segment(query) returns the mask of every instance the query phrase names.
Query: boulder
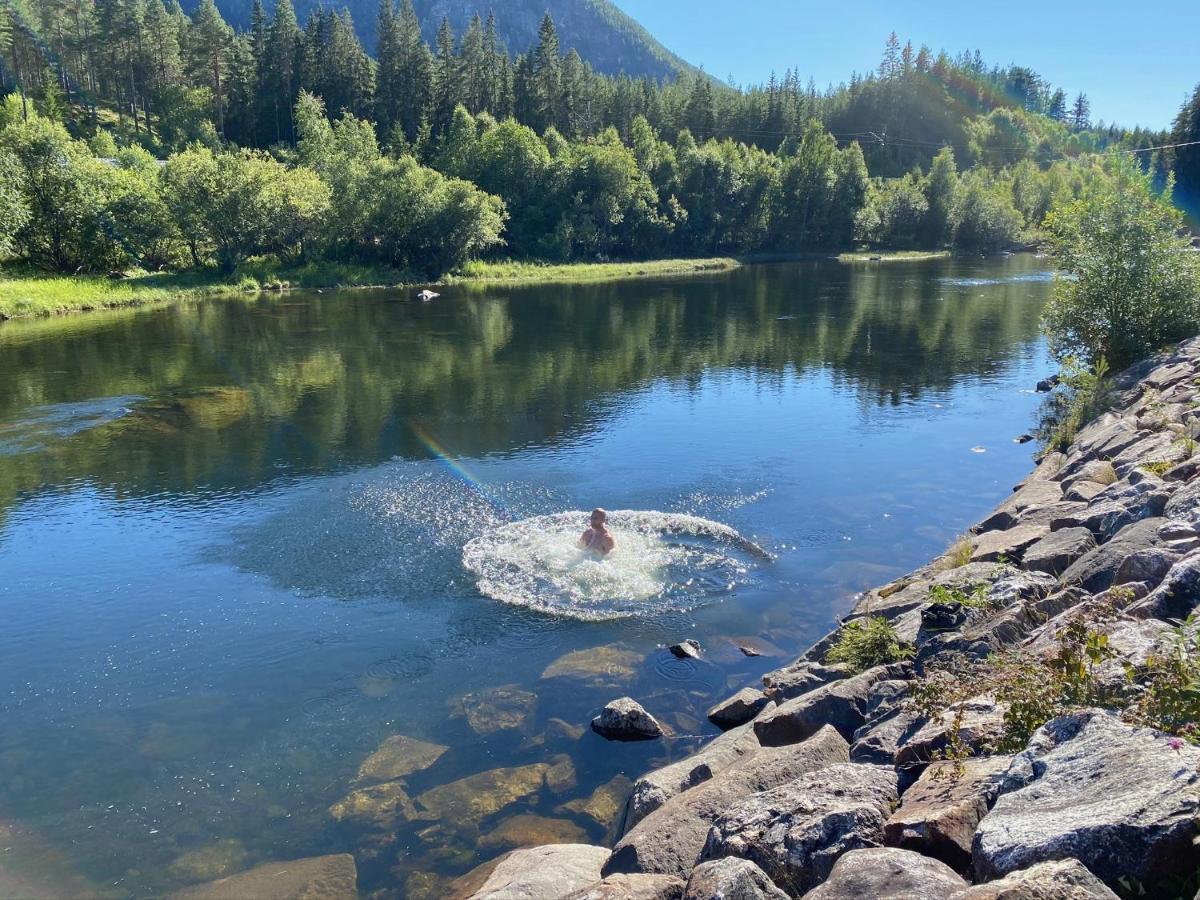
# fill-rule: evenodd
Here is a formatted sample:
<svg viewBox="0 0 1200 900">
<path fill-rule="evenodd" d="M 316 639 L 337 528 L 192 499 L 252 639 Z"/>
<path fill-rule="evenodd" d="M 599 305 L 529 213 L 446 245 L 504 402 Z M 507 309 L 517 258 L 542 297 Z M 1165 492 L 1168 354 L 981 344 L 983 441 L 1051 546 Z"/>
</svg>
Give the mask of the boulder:
<svg viewBox="0 0 1200 900">
<path fill-rule="evenodd" d="M 766 696 L 777 703 L 796 698 L 825 685 L 848 676 L 850 670 L 844 665 L 827 666 L 818 662 L 808 661 L 800 661 L 781 669 L 768 673 L 762 677 Z"/>
<path fill-rule="evenodd" d="M 356 781 L 366 783 L 377 783 L 400 779 L 431 766 L 447 751 L 447 746 L 434 744 L 397 734 L 387 738 L 359 767 Z"/>
<path fill-rule="evenodd" d="M 1169 518 L 1192 522 L 1200 521 L 1200 480 L 1194 480 L 1176 490 L 1164 509 L 1164 515 Z"/>
<path fill-rule="evenodd" d="M 1154 547 L 1136 551 L 1127 556 L 1118 567 L 1113 585 L 1123 585 L 1139 582 L 1146 584 L 1148 589 L 1152 589 L 1162 582 L 1179 558 L 1177 554 L 1163 547 Z"/>
<path fill-rule="evenodd" d="M 543 845 L 580 843 L 587 840 L 587 835 L 581 827 L 570 821 L 529 814 L 519 814 L 510 817 L 488 828 L 477 843 L 479 847 L 485 849 L 508 849 Z"/>
<path fill-rule="evenodd" d="M 471 896 L 471 900 L 542 900 L 549 897 L 563 897 L 602 880 L 600 869 L 609 852 L 605 848 L 580 844 L 561 844 L 512 851 L 494 867 L 484 883 Z"/>
<path fill-rule="evenodd" d="M 826 727 L 804 742 L 781 748 L 762 748 L 729 765 L 718 776 L 674 797 L 640 821 L 617 842 L 604 868 L 605 875 L 621 872 L 648 872 L 686 877 L 700 857 L 711 825 L 734 804 L 750 795 L 802 778 L 806 773 L 848 761 L 848 745 L 832 727 Z"/>
<path fill-rule="evenodd" d="M 882 717 L 873 719 L 856 731 L 850 749 L 850 759 L 854 762 L 885 764 L 892 764 L 900 747 L 926 721 L 915 711 L 901 707 Z"/>
<path fill-rule="evenodd" d="M 1029 509 L 1053 505 L 1062 499 L 1063 491 L 1061 484 L 1053 480 L 1034 478 L 1022 485 L 978 526 L 979 532 L 987 532 L 1011 527 L 1022 513 Z"/>
<path fill-rule="evenodd" d="M 639 653 L 619 643 L 570 652 L 558 658 L 544 670 L 541 677 L 545 679 L 560 679 L 592 689 L 605 689 L 620 688 L 633 680 L 644 657 Z"/>
<path fill-rule="evenodd" d="M 1110 540 L 1127 526 L 1143 520 L 1161 517 L 1170 496 L 1165 483 L 1160 478 L 1147 476 L 1116 483 L 1099 494 L 1082 510 L 1057 517 L 1050 524 L 1051 530 L 1056 531 L 1064 528 L 1083 527 L 1088 529 L 1101 541 Z"/>
<path fill-rule="evenodd" d="M 948 630 L 959 627 L 967 618 L 967 611 L 961 602 L 956 601 L 932 603 L 920 609 L 922 631 L 930 633 Z"/>
<path fill-rule="evenodd" d="M 1041 539 L 1050 531 L 1047 525 L 1019 525 L 1003 531 L 989 531 L 974 539 L 971 560 L 975 562 L 994 562 L 1002 559 L 1009 560 L 1020 560 L 1024 551 Z"/>
<path fill-rule="evenodd" d="M 417 801 L 421 808 L 420 818 L 448 823 L 457 827 L 475 825 L 485 818 L 516 802 L 534 796 L 553 778 L 556 767 L 542 762 L 520 767 L 495 769 L 473 775 L 429 789 L 418 796 Z"/>
<path fill-rule="evenodd" d="M 780 746 L 805 740 L 826 725 L 831 725 L 848 740 L 865 722 L 867 702 L 873 685 L 879 681 L 904 677 L 911 671 L 907 664 L 892 664 L 877 667 L 855 676 L 834 682 L 763 713 L 753 723 L 754 732 L 763 746 Z"/>
<path fill-rule="evenodd" d="M 555 812 L 569 812 L 590 818 L 605 829 L 611 829 L 618 823 L 634 785 L 625 775 L 619 774 L 609 781 L 595 789 L 590 796 L 573 800 L 561 805 Z"/>
<path fill-rule="evenodd" d="M 850 850 L 880 846 L 884 824 L 898 796 L 897 774 L 891 767 L 846 763 L 807 773 L 778 787 L 748 796 L 731 806 L 714 822 L 704 847 L 704 858 L 736 856 L 754 861 L 781 889 L 798 896 L 826 879 L 838 857 Z"/>
<path fill-rule="evenodd" d="M 723 730 L 727 730 L 749 722 L 770 703 L 765 693 L 754 688 L 747 687 L 708 710 L 707 716 L 709 720 Z"/>
<path fill-rule="evenodd" d="M 1059 580 L 1064 584 L 1077 584 L 1089 592 L 1097 593 L 1105 590 L 1111 586 L 1124 559 L 1135 552 L 1152 547 L 1160 546 L 1162 541 L 1157 532 L 1165 520 L 1150 518 L 1126 527 L 1108 542 L 1087 553 L 1066 569 Z"/>
<path fill-rule="evenodd" d="M 1064 492 L 1069 492 L 1081 483 L 1089 483 L 1098 484 L 1103 487 L 1113 484 L 1118 480 L 1118 476 L 1111 462 L 1104 460 L 1092 460 L 1083 465 L 1076 474 L 1062 482 Z"/>
<path fill-rule="evenodd" d="M 759 749 L 760 745 L 751 727 L 747 724 L 726 732 L 711 741 L 694 754 L 680 761 L 648 773 L 637 779 L 628 799 L 622 833 L 629 831 L 645 817 L 675 796 L 710 779 L 743 757 Z"/>
<path fill-rule="evenodd" d="M 358 897 L 356 864 L 352 855 L 344 853 L 260 865 L 247 871 L 183 890 L 171 896 L 179 900 L 244 900 L 249 897 L 258 900 L 354 900 Z"/>
<path fill-rule="evenodd" d="M 1076 481 L 1064 495 L 1066 500 L 1076 502 L 1089 503 L 1105 490 L 1107 485 L 1091 481 Z"/>
<path fill-rule="evenodd" d="M 477 735 L 486 736 L 503 731 L 523 729 L 536 712 L 537 696 L 514 685 L 507 685 L 468 693 L 450 702 L 451 716 L 465 718 L 469 726 Z"/>
<path fill-rule="evenodd" d="M 1012 873 L 998 880 L 974 886 L 951 895 L 949 900 L 1117 900 L 1117 895 L 1076 859 L 1064 859 L 1041 863 Z"/>
<path fill-rule="evenodd" d="M 1097 545 L 1095 538 L 1089 529 L 1079 527 L 1062 529 L 1047 535 L 1027 549 L 1022 558 L 1023 565 L 1029 570 L 1041 572 L 1056 576 L 1060 575 L 1073 563 L 1094 549 Z"/>
<path fill-rule="evenodd" d="M 563 900 L 680 900 L 684 892 L 685 884 L 683 880 L 668 875 L 634 874 L 614 874 L 588 887 L 568 895 Z"/>
<path fill-rule="evenodd" d="M 996 703 L 989 697 L 984 696 L 970 699 L 950 706 L 940 717 L 928 721 L 912 735 L 903 740 L 896 754 L 895 763 L 898 767 L 920 766 L 931 762 L 936 751 L 944 750 L 954 727 L 957 713 L 961 710 L 962 717 L 958 727 L 960 741 L 975 750 L 997 739 L 1003 728 L 1004 708 Z"/>
<path fill-rule="evenodd" d="M 893 848 L 866 848 L 849 851 L 838 859 L 826 881 L 805 895 L 806 900 L 910 900 L 917 898 L 944 898 L 968 885 L 961 877 L 945 864 L 916 852 Z"/>
<path fill-rule="evenodd" d="M 668 649 L 677 658 L 683 658 L 700 659 L 701 655 L 701 647 L 698 641 L 691 639 L 687 639 L 676 644 L 671 645 Z"/>
<path fill-rule="evenodd" d="M 713 900 L 718 897 L 724 900 L 787 900 L 788 895 L 778 888 L 760 868 L 751 861 L 734 857 L 728 857 L 702 863 L 694 869 L 687 884 L 684 900 Z"/>
<path fill-rule="evenodd" d="M 916 782 L 904 793 L 902 803 L 885 824 L 884 841 L 888 845 L 922 853 L 940 860 L 958 871 L 967 871 L 970 865 L 972 841 L 976 828 L 999 794 L 1000 778 L 1011 762 L 1011 757 L 979 757 L 964 760 L 958 773 L 953 762 L 936 762 L 930 765 Z"/>
<path fill-rule="evenodd" d="M 1150 617 L 1166 620 L 1184 620 L 1200 603 L 1200 551 L 1194 551 L 1176 562 L 1159 585 L 1148 595 L 1131 606 L 1127 611 L 1132 616 L 1143 618 Z"/>
<path fill-rule="evenodd" d="M 655 739 L 662 736 L 663 730 L 659 722 L 639 704 L 631 698 L 623 697 L 608 703 L 597 717 L 592 720 L 591 725 L 592 729 L 602 736 L 612 740 L 630 741 Z"/>
<path fill-rule="evenodd" d="M 972 855 L 976 874 L 985 881 L 1044 861 L 1074 857 L 1112 888 L 1124 876 L 1139 880 L 1153 896 L 1155 887 L 1174 877 L 1193 874 L 1200 865 L 1200 847 L 1194 846 L 1195 819 L 1200 808 L 1200 748 L 1186 745 L 1174 750 L 1161 732 L 1125 725 L 1115 714 L 1091 710 L 1057 718 L 1035 733 L 1027 750 L 1016 758 L 993 808 L 981 822 L 975 836 Z"/>
</svg>

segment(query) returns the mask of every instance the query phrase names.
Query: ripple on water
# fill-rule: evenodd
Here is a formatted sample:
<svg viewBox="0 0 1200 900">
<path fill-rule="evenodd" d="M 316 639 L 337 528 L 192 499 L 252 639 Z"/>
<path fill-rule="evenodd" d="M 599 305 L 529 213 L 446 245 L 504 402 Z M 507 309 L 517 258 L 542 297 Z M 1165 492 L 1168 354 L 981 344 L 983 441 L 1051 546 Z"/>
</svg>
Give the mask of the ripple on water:
<svg viewBox="0 0 1200 900">
<path fill-rule="evenodd" d="M 609 521 L 618 549 L 604 559 L 578 549 L 577 540 L 587 520 L 586 512 L 570 512 L 536 517 L 495 528 L 467 543 L 463 551 L 463 566 L 476 576 L 480 592 L 501 602 L 567 618 L 601 620 L 690 609 L 749 582 L 758 563 L 770 556 L 727 525 L 693 516 L 658 512 L 620 511 L 611 513 Z"/>
</svg>

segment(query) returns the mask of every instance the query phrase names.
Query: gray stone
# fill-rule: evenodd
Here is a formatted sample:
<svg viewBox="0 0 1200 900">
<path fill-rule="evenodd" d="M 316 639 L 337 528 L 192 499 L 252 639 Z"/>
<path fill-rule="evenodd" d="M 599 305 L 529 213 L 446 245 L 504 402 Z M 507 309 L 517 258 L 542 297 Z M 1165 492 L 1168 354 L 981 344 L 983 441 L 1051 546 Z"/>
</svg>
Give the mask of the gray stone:
<svg viewBox="0 0 1200 900">
<path fill-rule="evenodd" d="M 1030 508 L 1039 508 L 1055 504 L 1062 499 L 1063 491 L 1061 484 L 1053 480 L 1035 478 L 1022 485 L 1003 503 L 979 524 L 979 531 L 986 532 L 1009 528 L 1014 524 L 1021 513 Z"/>
<path fill-rule="evenodd" d="M 884 823 L 898 795 L 897 775 L 891 767 L 846 763 L 803 775 L 774 789 L 749 796 L 736 803 L 714 822 L 704 847 L 704 857 L 738 856 L 756 862 L 783 890 L 798 896 L 826 879 L 838 857 L 851 850 L 879 846 Z"/>
<path fill-rule="evenodd" d="M 605 848 L 578 844 L 559 844 L 516 850 L 507 855 L 493 870 L 481 887 L 471 896 L 471 900 L 541 900 L 548 897 L 563 897 L 602 880 L 600 869 L 609 852 Z"/>
<path fill-rule="evenodd" d="M 905 677 L 910 670 L 904 663 L 875 667 L 859 675 L 834 682 L 802 696 L 787 701 L 772 710 L 766 711 L 754 721 L 753 727 L 760 743 L 765 746 L 780 746 L 805 740 L 826 725 L 831 725 L 848 740 L 865 722 L 867 701 L 872 687 L 878 681 Z"/>
<path fill-rule="evenodd" d="M 1083 465 L 1077 473 L 1062 482 L 1064 492 L 1068 493 L 1079 484 L 1084 483 L 1098 484 L 1103 487 L 1113 484 L 1119 479 L 1111 461 L 1094 459 Z"/>
<path fill-rule="evenodd" d="M 935 751 L 945 750 L 955 725 L 956 714 L 961 710 L 962 716 L 958 729 L 959 739 L 970 748 L 978 749 L 995 740 L 1003 729 L 1004 708 L 989 697 L 978 697 L 952 705 L 938 718 L 929 720 L 918 730 L 902 742 L 896 754 L 895 765 L 902 767 L 923 765 L 933 761 Z"/>
<path fill-rule="evenodd" d="M 1200 478 L 1185 484 L 1174 493 L 1164 509 L 1164 514 L 1167 518 L 1183 520 L 1189 522 L 1197 522 L 1200 518 Z"/>
<path fill-rule="evenodd" d="M 1179 559 L 1177 554 L 1160 546 L 1136 551 L 1127 556 L 1117 569 L 1114 585 L 1122 585 L 1138 582 L 1144 583 L 1151 589 L 1161 582 Z"/>
<path fill-rule="evenodd" d="M 566 896 L 563 900 L 680 900 L 684 893 L 685 885 L 683 880 L 671 876 L 650 874 L 614 874 L 588 887 Z"/>
<path fill-rule="evenodd" d="M 1162 733 L 1126 725 L 1114 714 L 1092 709 L 1053 720 L 1033 735 L 1028 749 L 1014 760 L 1002 793 L 975 833 L 972 856 L 976 874 L 985 881 L 1044 861 L 1074 857 L 1111 887 L 1124 875 L 1138 880 L 1150 891 L 1174 876 L 1194 873 L 1200 864 L 1200 848 L 1193 845 L 1194 821 L 1200 808 L 1199 748 L 1186 745 L 1174 751 Z"/>
<path fill-rule="evenodd" d="M 353 855 L 338 854 L 262 864 L 249 870 L 177 892 L 171 896 L 177 900 L 243 900 L 248 897 L 257 900 L 353 900 L 358 897 L 356 864 Z"/>
<path fill-rule="evenodd" d="M 1161 582 L 1150 594 L 1129 608 L 1128 613 L 1136 617 L 1151 617 L 1166 620 L 1184 620 L 1200 603 L 1200 551 L 1194 551 L 1178 561 Z"/>
<path fill-rule="evenodd" d="M 1055 518 L 1050 524 L 1051 530 L 1056 531 L 1066 528 L 1086 527 L 1101 541 L 1109 540 L 1127 526 L 1140 521 L 1161 516 L 1170 496 L 1164 481 L 1152 476 L 1146 476 L 1135 481 L 1131 479 L 1114 484 L 1101 493 L 1082 510 Z"/>
<path fill-rule="evenodd" d="M 1086 503 L 1091 502 L 1094 498 L 1105 490 L 1107 485 L 1091 481 L 1076 481 L 1069 490 L 1064 493 L 1065 500 Z"/>
<path fill-rule="evenodd" d="M 788 895 L 778 888 L 760 868 L 751 861 L 734 857 L 728 857 L 702 863 L 694 869 L 688 882 L 684 900 L 766 900 L 787 900 Z"/>
<path fill-rule="evenodd" d="M 617 842 L 604 868 L 604 876 L 619 872 L 642 872 L 668 874 L 686 878 L 700 856 L 711 825 L 734 804 L 752 794 L 774 788 L 800 778 L 806 773 L 848 760 L 848 745 L 832 727 L 826 727 L 803 743 L 779 748 L 763 748 L 738 760 L 715 777 L 670 799 L 639 822 Z"/>
<path fill-rule="evenodd" d="M 1157 532 L 1165 520 L 1151 518 L 1128 526 L 1109 541 L 1086 554 L 1070 566 L 1062 575 L 1060 581 L 1065 584 L 1076 584 L 1093 593 L 1105 590 L 1113 584 L 1120 566 L 1127 556 L 1137 551 L 1162 545 L 1162 541 Z"/>
<path fill-rule="evenodd" d="M 1096 547 L 1096 540 L 1090 530 L 1080 527 L 1063 529 L 1049 534 L 1027 549 L 1022 560 L 1025 567 L 1033 571 L 1043 572 L 1056 576 L 1060 575 L 1073 563 Z"/>
<path fill-rule="evenodd" d="M 628 696 L 609 702 L 597 717 L 592 720 L 591 726 L 594 731 L 609 739 L 626 741 L 655 739 L 662 736 L 663 730 L 659 722 L 639 704 Z"/>
<path fill-rule="evenodd" d="M 892 764 L 901 745 L 924 724 L 924 719 L 916 712 L 902 707 L 881 718 L 873 719 L 856 731 L 850 749 L 850 759 L 854 762 L 885 764 Z"/>
<path fill-rule="evenodd" d="M 760 745 L 751 727 L 746 725 L 731 730 L 715 738 L 694 754 L 682 760 L 644 775 L 636 781 L 627 803 L 622 833 L 626 832 L 652 812 L 677 795 L 707 781 L 743 757 L 758 750 Z"/>
<path fill-rule="evenodd" d="M 969 869 L 973 836 L 978 825 L 999 794 L 1001 774 L 1007 770 L 1012 757 L 980 757 L 964 759 L 958 772 L 954 762 L 945 761 L 932 763 L 905 793 L 901 804 L 885 825 L 884 838 L 887 845 L 919 852 L 935 858 L 961 872 Z"/>
<path fill-rule="evenodd" d="M 669 651 L 677 658 L 682 658 L 701 659 L 701 647 L 698 641 L 691 639 L 687 639 L 669 647 Z"/>
<path fill-rule="evenodd" d="M 1047 525 L 1019 525 L 1003 531 L 990 531 L 982 534 L 972 541 L 973 546 L 971 560 L 978 562 L 993 562 L 1003 559 L 1014 561 L 1020 560 L 1024 551 L 1045 536 L 1050 531 Z"/>
<path fill-rule="evenodd" d="M 950 896 L 949 900 L 1118 900 L 1118 896 L 1076 859 L 1064 859 L 1041 863 L 1012 873 L 998 880 L 974 886 Z"/>
<path fill-rule="evenodd" d="M 892 848 L 868 848 L 849 851 L 839 858 L 826 881 L 804 896 L 808 900 L 911 900 L 915 898 L 943 898 L 967 886 L 966 882 L 947 865 L 916 852 Z"/>
<path fill-rule="evenodd" d="M 766 696 L 770 699 L 778 703 L 801 696 L 825 685 L 849 675 L 849 668 L 843 665 L 827 666 L 819 662 L 802 661 L 764 675 L 762 679 Z"/>
<path fill-rule="evenodd" d="M 1169 431 L 1152 434 L 1143 438 L 1126 449 L 1111 461 L 1119 476 L 1124 477 L 1153 462 L 1165 462 L 1176 463 L 1187 457 L 1186 451 L 1176 444 L 1176 435 Z"/>
<path fill-rule="evenodd" d="M 748 687 L 708 710 L 707 718 L 724 731 L 750 721 L 771 702 L 764 692 Z"/>
</svg>

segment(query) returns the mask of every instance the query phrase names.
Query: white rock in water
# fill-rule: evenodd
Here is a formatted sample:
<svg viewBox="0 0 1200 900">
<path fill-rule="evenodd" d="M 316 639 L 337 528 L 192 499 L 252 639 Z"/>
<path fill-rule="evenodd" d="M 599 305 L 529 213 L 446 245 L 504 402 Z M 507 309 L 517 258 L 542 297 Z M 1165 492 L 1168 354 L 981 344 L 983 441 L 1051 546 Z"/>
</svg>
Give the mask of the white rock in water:
<svg viewBox="0 0 1200 900">
<path fill-rule="evenodd" d="M 440 294 L 427 289 L 421 291 L 417 294 L 417 298 L 423 302 L 429 302 L 441 296 Z"/>
</svg>

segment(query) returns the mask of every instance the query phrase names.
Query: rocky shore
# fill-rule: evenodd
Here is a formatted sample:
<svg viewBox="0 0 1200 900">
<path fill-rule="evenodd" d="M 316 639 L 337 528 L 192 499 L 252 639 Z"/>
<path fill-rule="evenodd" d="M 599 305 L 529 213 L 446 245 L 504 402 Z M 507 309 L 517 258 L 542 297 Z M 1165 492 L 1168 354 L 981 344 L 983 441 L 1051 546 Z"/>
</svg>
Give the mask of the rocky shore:
<svg viewBox="0 0 1200 900">
<path fill-rule="evenodd" d="M 709 716 L 725 732 L 693 756 L 640 777 L 633 786 L 612 847 L 559 844 L 512 851 L 455 883 L 456 895 L 480 898 L 785 898 L 1086 898 L 1193 896 L 1200 864 L 1196 822 L 1200 811 L 1200 746 L 1150 726 L 1155 701 L 1177 716 L 1188 704 L 1151 679 L 1181 638 L 1177 626 L 1200 601 L 1200 338 L 1116 377 L 1110 410 L 1081 430 L 1067 451 L 1050 453 L 998 508 L 940 560 L 862 596 L 847 621 L 794 662 L 714 707 Z M 883 620 L 902 653 L 863 668 L 828 658 L 850 628 Z"/>
</svg>

